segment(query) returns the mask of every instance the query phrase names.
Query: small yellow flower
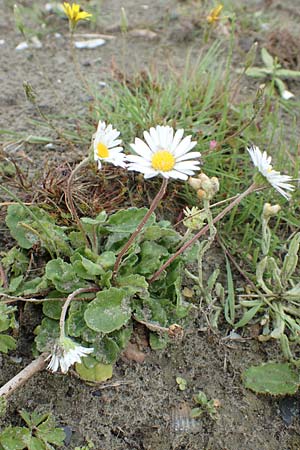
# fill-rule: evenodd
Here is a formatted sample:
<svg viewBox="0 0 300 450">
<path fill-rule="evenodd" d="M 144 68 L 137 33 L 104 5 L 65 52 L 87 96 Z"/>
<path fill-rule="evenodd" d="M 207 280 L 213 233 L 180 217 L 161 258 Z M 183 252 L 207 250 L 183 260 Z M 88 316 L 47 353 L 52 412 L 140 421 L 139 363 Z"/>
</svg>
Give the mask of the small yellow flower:
<svg viewBox="0 0 300 450">
<path fill-rule="evenodd" d="M 63 7 L 64 11 L 68 18 L 69 19 L 70 27 L 73 30 L 76 26 L 78 21 L 81 20 L 89 20 L 91 16 L 93 15 L 85 11 L 80 11 L 80 5 L 73 3 L 72 5 L 68 4 L 70 3 L 64 2 Z"/>
<path fill-rule="evenodd" d="M 212 24 L 216 22 L 220 19 L 220 15 L 224 5 L 220 4 L 219 5 L 212 9 L 207 17 L 207 22 L 210 24 Z"/>
</svg>

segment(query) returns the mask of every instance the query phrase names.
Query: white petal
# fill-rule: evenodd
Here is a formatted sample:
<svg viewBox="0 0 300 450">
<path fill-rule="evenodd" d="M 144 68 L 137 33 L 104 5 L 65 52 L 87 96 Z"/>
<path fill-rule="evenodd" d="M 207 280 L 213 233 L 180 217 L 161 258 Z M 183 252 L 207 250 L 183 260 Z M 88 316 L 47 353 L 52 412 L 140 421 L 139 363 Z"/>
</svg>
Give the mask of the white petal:
<svg viewBox="0 0 300 450">
<path fill-rule="evenodd" d="M 174 151 L 174 154 L 176 158 L 179 157 L 188 152 L 193 148 L 194 148 L 197 143 L 196 141 L 191 141 L 191 136 L 188 136 L 184 138 Z"/>
<path fill-rule="evenodd" d="M 150 136 L 156 147 L 160 145 L 159 135 L 158 131 L 159 127 L 153 128 L 155 127 L 151 127 L 149 131 Z"/>
<path fill-rule="evenodd" d="M 201 153 L 199 152 L 188 152 L 180 157 L 176 158 L 176 161 L 182 161 L 189 160 L 195 158 L 199 158 L 201 157 Z M 200 164 L 200 161 L 196 162 L 199 164 Z"/>
<path fill-rule="evenodd" d="M 158 148 L 158 145 L 156 145 L 148 131 L 144 131 L 143 135 L 149 147 L 152 151 L 152 152 L 156 152 Z"/>
<path fill-rule="evenodd" d="M 130 144 L 130 145 L 135 152 L 144 158 L 148 160 L 151 160 L 153 153 L 151 150 L 141 139 L 137 138 L 136 138 L 134 144 Z"/>
<path fill-rule="evenodd" d="M 172 171 L 166 172 L 168 175 L 170 177 L 174 179 L 187 180 L 188 178 L 188 176 L 178 171 L 173 169 Z"/>
<path fill-rule="evenodd" d="M 173 153 L 177 147 L 182 138 L 184 133 L 184 129 L 181 129 L 177 130 L 174 136 L 172 144 L 170 149 Z"/>
</svg>

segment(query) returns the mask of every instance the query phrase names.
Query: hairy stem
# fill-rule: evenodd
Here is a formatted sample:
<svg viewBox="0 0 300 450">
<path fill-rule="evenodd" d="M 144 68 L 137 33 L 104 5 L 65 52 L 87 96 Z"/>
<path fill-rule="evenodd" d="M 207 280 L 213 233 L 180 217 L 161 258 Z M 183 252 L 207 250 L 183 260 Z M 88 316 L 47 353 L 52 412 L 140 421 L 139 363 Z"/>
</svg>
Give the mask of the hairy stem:
<svg viewBox="0 0 300 450">
<path fill-rule="evenodd" d="M 80 64 L 79 63 L 75 46 L 74 37 L 73 31 L 71 31 L 70 36 L 70 50 L 73 62 L 75 68 L 76 74 L 79 80 L 80 81 L 81 81 L 90 97 L 94 100 L 95 97 L 88 83 L 81 70 Z"/>
<path fill-rule="evenodd" d="M 120 252 L 117 258 L 115 263 L 113 272 L 114 276 L 117 274 L 119 267 L 123 257 L 126 253 L 137 236 L 141 231 L 150 217 L 151 215 L 158 205 L 158 204 L 165 194 L 167 186 L 168 180 L 165 178 L 163 178 L 163 181 L 159 191 L 153 201 L 149 209 L 140 223 Z"/>
<path fill-rule="evenodd" d="M 82 293 L 91 292 L 95 292 L 99 291 L 99 288 L 95 286 L 96 287 L 93 287 L 79 288 L 69 295 L 62 308 L 59 324 L 60 328 L 60 337 L 63 338 L 65 337 L 65 322 L 67 310 L 72 300 L 78 295 Z"/>
<path fill-rule="evenodd" d="M 213 219 L 211 224 L 208 224 L 204 227 L 197 233 L 187 242 L 175 253 L 161 266 L 159 270 L 155 272 L 153 276 L 148 280 L 149 284 L 156 280 L 165 269 L 181 254 L 192 245 L 203 235 L 209 230 L 211 225 L 216 223 L 219 221 L 248 195 L 256 190 L 257 186 L 254 182 L 253 184 L 236 198 L 222 211 Z"/>
</svg>

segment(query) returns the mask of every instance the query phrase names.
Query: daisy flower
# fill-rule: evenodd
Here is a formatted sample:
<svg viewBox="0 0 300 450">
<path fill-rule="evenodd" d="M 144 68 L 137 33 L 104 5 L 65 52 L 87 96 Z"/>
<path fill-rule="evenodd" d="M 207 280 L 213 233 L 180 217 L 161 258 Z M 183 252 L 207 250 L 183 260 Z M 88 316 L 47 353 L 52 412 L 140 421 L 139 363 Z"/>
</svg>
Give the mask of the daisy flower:
<svg viewBox="0 0 300 450">
<path fill-rule="evenodd" d="M 116 139 L 120 136 L 120 132 L 113 128 L 111 124 L 106 126 L 106 123 L 100 120 L 96 132 L 93 137 L 94 158 L 98 163 L 98 168 L 101 169 L 102 165 L 102 161 L 105 161 L 124 168 L 126 167 L 125 160 L 125 154 L 123 153 L 123 149 L 120 145 L 122 141 L 121 139 Z"/>
<path fill-rule="evenodd" d="M 81 358 L 86 356 L 95 350 L 92 348 L 88 348 L 81 346 L 77 344 L 71 339 L 67 337 L 64 337 L 59 339 L 58 343 L 55 345 L 53 353 L 52 353 L 50 362 L 47 368 L 53 372 L 56 372 L 60 367 L 62 373 L 67 373 L 68 369 L 72 365 L 76 362 L 81 363 Z"/>
<path fill-rule="evenodd" d="M 287 199 L 290 199 L 291 195 L 288 191 L 292 191 L 296 188 L 292 184 L 288 183 L 293 179 L 289 176 L 280 174 L 280 172 L 274 170 L 271 164 L 271 156 L 268 156 L 266 152 L 262 152 L 256 145 L 251 147 L 247 149 L 251 157 L 253 163 L 263 177 L 265 181 L 272 185 L 277 191 Z"/>
<path fill-rule="evenodd" d="M 175 134 L 173 128 L 169 126 L 157 126 L 150 128 L 149 132 L 144 130 L 144 136 L 146 143 L 139 138 L 135 138 L 135 142 L 130 145 L 137 155 L 127 155 L 127 161 L 129 162 L 128 169 L 143 173 L 145 178 L 151 178 L 159 174 L 166 178 L 172 178 L 176 179 L 187 180 L 189 176 L 194 174 L 199 169 L 200 161 L 195 160 L 202 155 L 198 152 L 190 152 L 198 142 L 191 141 L 191 136 L 187 136 L 183 139 L 184 129 L 177 130 Z"/>
</svg>

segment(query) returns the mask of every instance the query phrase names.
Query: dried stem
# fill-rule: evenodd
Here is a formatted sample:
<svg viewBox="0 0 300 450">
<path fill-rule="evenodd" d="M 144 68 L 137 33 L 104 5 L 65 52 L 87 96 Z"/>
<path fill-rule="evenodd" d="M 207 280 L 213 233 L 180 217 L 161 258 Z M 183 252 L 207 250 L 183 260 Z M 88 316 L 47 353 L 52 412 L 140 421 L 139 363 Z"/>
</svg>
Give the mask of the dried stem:
<svg viewBox="0 0 300 450">
<path fill-rule="evenodd" d="M 192 245 L 203 235 L 210 229 L 210 225 L 208 224 L 204 227 L 197 233 L 176 252 L 161 266 L 159 270 L 155 272 L 153 276 L 148 280 L 149 284 L 156 280 L 165 269 L 181 254 Z M 212 220 L 212 224 L 214 224 L 221 220 L 223 217 L 237 205 L 248 195 L 256 190 L 257 186 L 254 182 L 253 184 L 236 198 L 222 211 Z"/>
<path fill-rule="evenodd" d="M 140 223 L 129 239 L 128 241 L 118 255 L 114 266 L 113 277 L 117 274 L 121 261 L 123 257 L 126 253 L 130 247 L 136 237 L 141 231 L 150 217 L 151 215 L 158 205 L 159 201 L 162 199 L 165 194 L 167 186 L 168 180 L 165 178 L 163 178 L 163 181 L 159 191 L 153 201 L 149 209 Z"/>
<path fill-rule="evenodd" d="M 84 237 L 87 247 L 91 247 L 87 236 L 81 222 L 76 210 L 73 199 L 72 194 L 72 183 L 74 178 L 78 171 L 88 163 L 90 159 L 88 157 L 84 159 L 73 169 L 68 179 L 65 195 L 66 195 L 67 202 L 67 206 L 69 210 L 76 222 L 78 226 Z"/>
<path fill-rule="evenodd" d="M 37 373 L 41 371 L 45 368 L 46 362 L 48 355 L 46 352 L 41 354 L 38 358 L 33 361 L 14 377 L 5 384 L 0 390 L 0 396 L 7 398 L 16 390 L 22 386 L 32 377 Z"/>
</svg>

